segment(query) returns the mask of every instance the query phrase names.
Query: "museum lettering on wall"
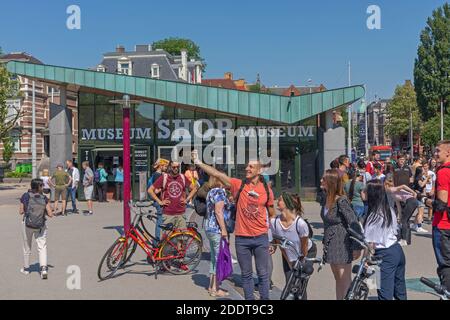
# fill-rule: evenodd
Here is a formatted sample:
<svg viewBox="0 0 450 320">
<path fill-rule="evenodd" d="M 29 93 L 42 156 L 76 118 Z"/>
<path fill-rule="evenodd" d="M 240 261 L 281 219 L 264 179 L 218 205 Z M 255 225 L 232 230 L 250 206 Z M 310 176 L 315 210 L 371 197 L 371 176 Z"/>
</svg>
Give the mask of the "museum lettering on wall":
<svg viewBox="0 0 450 320">
<path fill-rule="evenodd" d="M 165 140 L 177 138 L 181 136 L 185 139 L 191 138 L 191 134 L 199 138 L 204 137 L 204 133 L 208 130 L 216 129 L 223 132 L 232 129 L 233 123 L 230 119 L 217 119 L 213 120 L 207 119 L 194 120 L 188 119 L 178 119 L 174 120 L 166 119 L 160 119 L 156 125 L 156 133 L 158 140 Z M 316 126 L 244 126 L 237 128 L 236 137 L 277 137 L 281 138 L 288 137 L 293 138 L 297 137 L 302 138 L 313 138 L 315 135 Z M 96 141 L 119 140 L 123 139 L 123 128 L 95 128 L 93 129 L 81 129 L 81 141 Z M 152 140 L 152 128 L 132 128 L 130 133 L 131 139 L 138 140 Z"/>
</svg>

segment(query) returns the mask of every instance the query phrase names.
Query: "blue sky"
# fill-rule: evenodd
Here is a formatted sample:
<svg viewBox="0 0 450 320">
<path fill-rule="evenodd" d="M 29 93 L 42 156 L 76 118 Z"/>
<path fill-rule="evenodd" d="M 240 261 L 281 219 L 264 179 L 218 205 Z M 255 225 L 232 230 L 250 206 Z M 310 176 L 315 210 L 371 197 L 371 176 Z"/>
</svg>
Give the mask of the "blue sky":
<svg viewBox="0 0 450 320">
<path fill-rule="evenodd" d="M 218 78 L 228 71 L 233 72 L 235 77 L 253 82 L 259 72 L 263 84 L 283 86 L 291 84 L 306 85 L 308 79 L 312 79 L 314 84 L 322 83 L 329 89 L 348 85 L 347 66 L 349 60 L 352 65 L 352 84 L 367 84 L 368 100 L 373 100 L 376 95 L 382 98 L 390 98 L 396 86 L 413 77 L 413 66 L 419 40 L 419 35 L 432 11 L 446 2 L 442 0 L 329 0 L 315 1 L 297 0 L 259 1 L 173 0 L 169 3 L 151 0 L 120 1 L 93 0 L 89 1 L 42 0 L 25 2 L 11 1 L 1 4 L 0 19 L 0 44 L 4 52 L 27 51 L 48 64 L 86 68 L 94 66 L 101 62 L 102 53 L 112 51 L 119 44 L 124 44 L 128 50 L 136 44 L 145 44 L 170 36 L 190 38 L 200 45 L 201 52 L 207 63 L 206 78 Z M 67 30 L 66 25 L 67 16 L 66 8 L 73 3 L 81 7 L 82 30 Z M 381 8 L 381 30 L 370 30 L 366 27 L 367 7 L 373 4 Z"/>
</svg>

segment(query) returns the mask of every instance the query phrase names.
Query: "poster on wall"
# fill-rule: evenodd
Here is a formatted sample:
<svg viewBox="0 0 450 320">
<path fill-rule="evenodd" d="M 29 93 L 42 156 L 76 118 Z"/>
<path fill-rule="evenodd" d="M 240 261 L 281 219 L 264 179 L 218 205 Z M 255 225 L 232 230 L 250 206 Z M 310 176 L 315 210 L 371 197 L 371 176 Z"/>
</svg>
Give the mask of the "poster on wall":
<svg viewBox="0 0 450 320">
<path fill-rule="evenodd" d="M 149 154 L 147 149 L 135 149 L 134 160 L 135 158 L 135 171 L 138 172 L 148 172 L 149 166 Z"/>
</svg>

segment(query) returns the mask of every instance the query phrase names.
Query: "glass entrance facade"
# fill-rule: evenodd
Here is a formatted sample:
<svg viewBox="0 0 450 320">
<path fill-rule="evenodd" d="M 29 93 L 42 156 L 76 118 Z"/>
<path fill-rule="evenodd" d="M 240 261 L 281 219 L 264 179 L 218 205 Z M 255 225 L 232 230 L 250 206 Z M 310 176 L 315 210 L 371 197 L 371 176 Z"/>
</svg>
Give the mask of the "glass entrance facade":
<svg viewBox="0 0 450 320">
<path fill-rule="evenodd" d="M 258 120 L 250 120 L 217 113 L 208 113 L 196 110 L 183 109 L 147 102 L 143 102 L 131 108 L 131 136 L 132 152 L 131 156 L 133 183 L 133 196 L 138 199 L 142 190 L 142 180 L 148 178 L 151 173 L 151 165 L 158 157 L 169 158 L 172 148 L 187 136 L 195 136 L 196 125 L 194 121 L 203 120 L 203 131 L 209 128 L 220 129 L 228 128 L 248 130 L 253 128 L 264 129 L 274 128 L 273 124 Z M 88 160 L 95 169 L 99 162 L 103 162 L 106 170 L 110 175 L 109 179 L 113 184 L 113 178 L 112 174 L 115 167 L 122 164 L 122 106 L 108 103 L 117 97 L 79 92 L 79 163 Z M 270 177 L 276 193 L 286 190 L 302 193 L 302 188 L 313 188 L 317 186 L 318 157 L 317 128 L 316 118 L 314 117 L 295 125 L 286 127 L 274 127 L 279 130 L 280 156 L 278 167 L 278 173 Z M 244 174 L 245 165 L 233 163 L 222 168 L 232 176 L 242 178 Z M 225 145 L 223 155 L 224 160 L 237 159 L 237 143 L 233 150 Z M 249 149 L 258 147 L 247 143 Z M 185 129 L 180 131 L 174 134 L 175 129 Z"/>
</svg>

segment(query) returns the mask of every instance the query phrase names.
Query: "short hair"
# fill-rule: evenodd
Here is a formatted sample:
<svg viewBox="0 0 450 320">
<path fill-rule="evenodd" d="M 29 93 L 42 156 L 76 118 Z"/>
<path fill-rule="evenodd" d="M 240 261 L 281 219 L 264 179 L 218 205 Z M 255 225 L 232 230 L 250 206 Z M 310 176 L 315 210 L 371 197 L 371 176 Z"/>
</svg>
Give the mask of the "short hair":
<svg viewBox="0 0 450 320">
<path fill-rule="evenodd" d="M 403 154 L 399 154 L 397 158 L 397 160 L 402 159 L 406 159 L 406 158 L 405 154 L 401 153 Z"/>
<path fill-rule="evenodd" d="M 377 150 L 376 150 L 372 152 L 372 155 L 375 156 L 376 154 L 380 154 L 381 153 Z"/>
<path fill-rule="evenodd" d="M 83 160 L 82 165 L 84 165 L 88 167 L 89 167 L 89 161 L 84 161 Z"/>
<path fill-rule="evenodd" d="M 428 165 L 429 164 L 427 160 L 422 160 L 421 165 L 423 166 L 424 165 Z"/>
<path fill-rule="evenodd" d="M 450 140 L 442 140 L 438 142 L 436 146 L 445 145 L 450 146 Z"/>
<path fill-rule="evenodd" d="M 65 161 L 69 164 L 73 164 L 73 162 L 74 161 L 70 160 Z"/>
<path fill-rule="evenodd" d="M 31 182 L 30 186 L 32 191 L 37 192 L 42 185 L 43 187 L 43 180 L 41 179 L 33 179 Z"/>
<path fill-rule="evenodd" d="M 339 165 L 345 164 L 343 163 L 348 159 L 350 158 L 346 155 L 341 155 L 341 157 L 340 155 L 338 159 Z"/>
</svg>

